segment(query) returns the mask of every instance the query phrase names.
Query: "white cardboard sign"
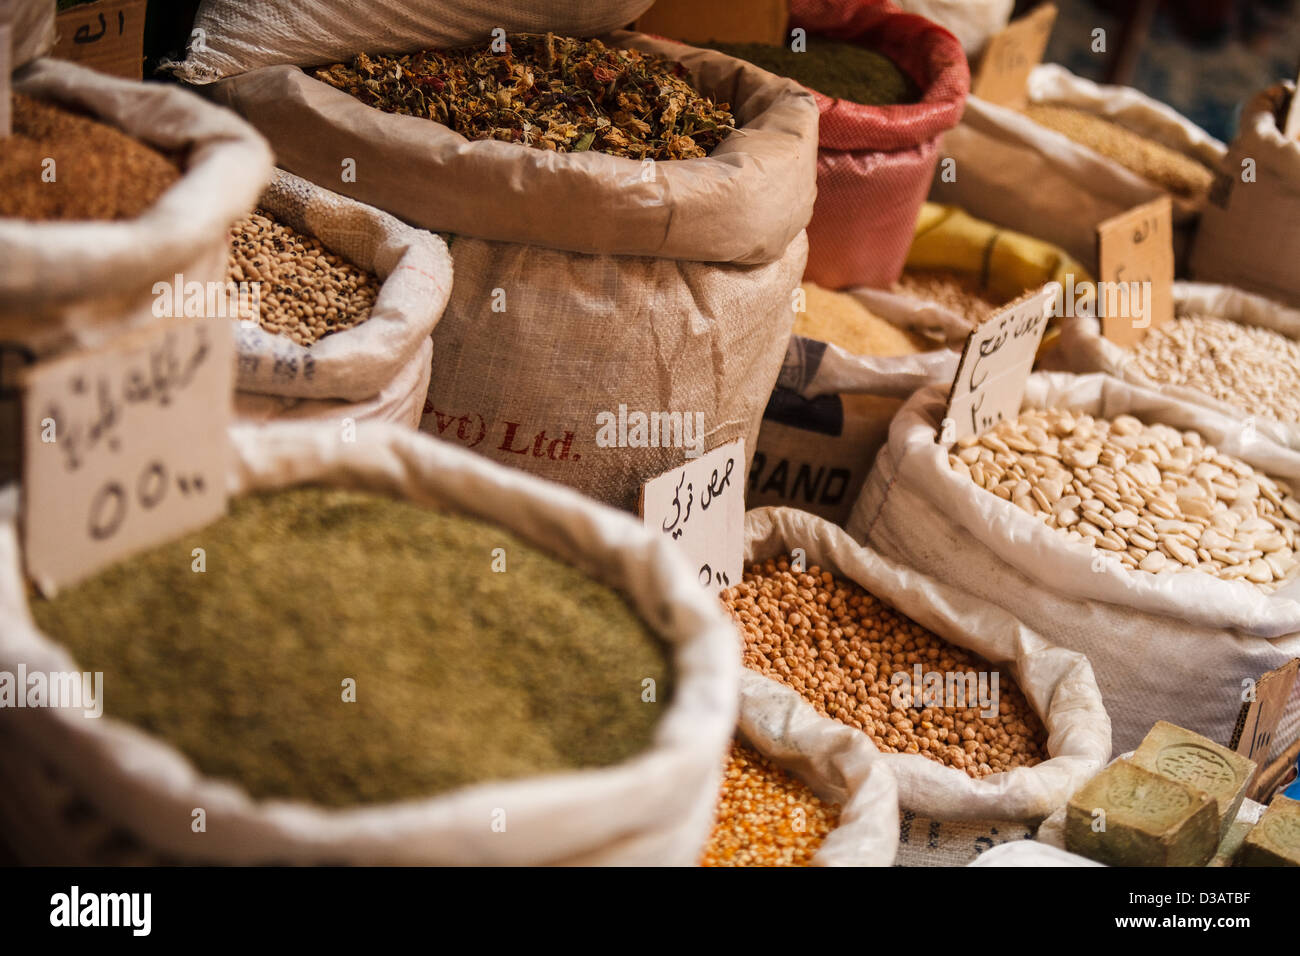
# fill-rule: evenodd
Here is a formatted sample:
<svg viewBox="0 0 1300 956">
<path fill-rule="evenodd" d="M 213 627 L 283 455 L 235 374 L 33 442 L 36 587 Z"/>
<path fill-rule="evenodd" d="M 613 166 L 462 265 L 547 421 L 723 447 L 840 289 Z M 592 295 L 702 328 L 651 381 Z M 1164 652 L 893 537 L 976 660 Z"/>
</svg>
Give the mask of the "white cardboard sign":
<svg viewBox="0 0 1300 956">
<path fill-rule="evenodd" d="M 744 439 L 737 439 L 645 483 L 642 488 L 640 510 L 646 526 L 663 534 L 685 553 L 702 587 L 716 593 L 740 582 L 743 569 L 744 477 Z"/>
<path fill-rule="evenodd" d="M 1029 375 L 1055 302 L 1062 293 L 1059 283 L 1052 282 L 1030 297 L 1002 310 L 973 330 L 967 340 L 951 390 L 944 425 L 938 437 L 940 442 L 946 443 L 982 433 L 1005 419 L 1015 418 L 1019 413 Z"/>
<path fill-rule="evenodd" d="M 207 524 L 225 512 L 234 367 L 233 325 L 226 319 L 168 320 L 121 336 L 99 350 L 80 352 L 30 367 L 23 376 L 23 534 L 27 573 L 46 595 L 90 575 L 113 562 Z"/>
</svg>

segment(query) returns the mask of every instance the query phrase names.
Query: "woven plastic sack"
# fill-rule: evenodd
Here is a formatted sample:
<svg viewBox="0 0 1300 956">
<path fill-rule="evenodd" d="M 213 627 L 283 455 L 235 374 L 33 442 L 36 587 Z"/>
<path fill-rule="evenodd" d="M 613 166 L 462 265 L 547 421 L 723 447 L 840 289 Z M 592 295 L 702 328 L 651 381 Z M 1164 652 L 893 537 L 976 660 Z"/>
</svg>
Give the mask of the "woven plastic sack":
<svg viewBox="0 0 1300 956">
<path fill-rule="evenodd" d="M 1039 126 L 1021 113 L 971 96 L 960 125 L 945 135 L 943 157 L 955 160 L 955 181 L 936 176 L 930 192 L 931 200 L 961 206 L 970 214 L 1055 243 L 1095 274 L 1098 268 L 1095 227 L 1099 222 L 1166 194 L 1160 186 L 1056 132 Z M 1035 67 L 1026 86 L 1029 102 L 1065 105 L 1105 117 L 1130 130 L 1218 169 L 1226 146 L 1169 107 L 1129 87 L 1103 86 L 1076 76 L 1055 63 Z M 1182 263 L 1204 201 L 1174 196 L 1175 252 Z"/>
<path fill-rule="evenodd" d="M 47 0 L 10 0 L 9 21 L 11 30 L 10 37 L 12 48 L 9 62 L 11 69 L 16 70 L 39 57 L 46 55 L 54 46 L 56 38 L 55 18 L 56 4 Z"/>
<path fill-rule="evenodd" d="M 907 12 L 927 18 L 955 35 L 969 58 L 973 60 L 980 54 L 989 38 L 1003 29 L 1008 25 L 1015 4 L 1014 0 L 896 0 L 898 6 Z"/>
<path fill-rule="evenodd" d="M 1295 224 L 1300 218 L 1300 141 L 1286 138 L 1280 128 L 1294 94 L 1294 84 L 1288 82 L 1258 93 L 1244 108 L 1239 128 L 1204 212 L 1191 257 L 1191 276 L 1199 281 L 1219 283 L 1243 288 L 1300 308 L 1300 280 L 1295 265 L 1300 256 L 1300 236 Z M 1244 181 L 1246 160 L 1253 161 L 1253 181 Z"/>
<path fill-rule="evenodd" d="M 738 727 L 741 737 L 764 756 L 808 785 L 821 800 L 842 807 L 838 825 L 829 833 L 811 862 L 816 866 L 892 866 L 898 843 L 898 789 L 894 776 L 881 759 L 881 754 L 855 729 L 820 717 L 808 703 L 754 672 L 742 669 L 740 684 L 741 713 Z"/>
<path fill-rule="evenodd" d="M 189 151 L 182 177 L 139 218 L 116 222 L 0 222 L 0 340 L 21 343 L 39 356 L 77 345 L 91 346 L 129 327 L 154 322 L 155 282 L 172 282 L 177 273 L 189 281 L 225 283 L 229 225 L 249 212 L 271 175 L 271 155 L 264 140 L 239 118 L 179 88 L 117 79 L 74 64 L 47 59 L 34 63 L 15 78 L 14 91 L 77 108 L 157 148 Z"/>
<path fill-rule="evenodd" d="M 879 754 L 898 782 L 899 808 L 943 820 L 1038 820 L 1050 813 L 1102 766 L 1110 753 L 1110 724 L 1088 661 L 1082 655 L 1053 646 L 1004 610 L 940 581 L 908 569 L 855 542 L 842 530 L 807 513 L 785 508 L 759 508 L 746 514 L 745 553 L 747 562 L 789 555 L 794 548 L 804 549 L 808 568 L 815 566 L 861 585 L 870 593 L 956 646 L 975 652 L 1011 673 L 1047 728 L 1050 759 L 1038 765 L 995 774 L 980 780 L 917 754 Z M 757 674 L 753 676 L 772 686 L 762 698 L 763 712 L 804 712 L 796 704 L 808 705 L 797 691 Z M 815 713 L 806 720 L 848 730 L 874 750 L 867 734 Z M 742 723 L 752 719 L 756 699 L 742 694 Z"/>
<path fill-rule="evenodd" d="M 166 64 L 185 82 L 204 84 L 266 66 L 282 64 L 316 64 L 346 61 L 359 52 L 407 53 L 429 48 L 447 48 L 489 41 L 498 27 L 508 33 L 552 33 L 571 36 L 594 36 L 631 24 L 653 0 L 585 0 L 581 4 L 554 0 L 514 0 L 505 4 L 486 0 L 372 0 L 361 6 L 346 0 L 296 0 L 291 4 L 258 2 L 254 0 L 202 0 L 193 27 L 203 32 L 203 49 L 192 43 L 185 61 Z"/>
<path fill-rule="evenodd" d="M 917 212 L 925 198 L 938 159 L 940 136 L 959 122 L 971 79 L 966 59 L 957 38 L 924 18 L 903 13 L 891 3 L 842 0 L 794 0 L 790 6 L 790 26 L 833 39 L 858 43 L 886 55 L 917 82 L 924 94 L 917 104 L 874 107 L 816 94 L 820 116 L 816 206 L 808 229 L 810 249 L 806 278 L 832 290 L 861 285 L 888 286 L 899 276 L 910 245 Z"/>
<path fill-rule="evenodd" d="M 676 413 L 694 425 L 702 414 L 703 451 L 743 436 L 751 456 L 762 412 L 778 373 L 793 319 L 789 300 L 806 263 L 805 226 L 814 202 L 817 111 L 810 95 L 795 84 L 722 54 L 623 32 L 609 42 L 665 54 L 686 64 L 703 91 L 731 103 L 742 131 L 725 139 L 707 158 L 649 164 L 595 152 L 560 154 L 493 141 L 470 142 L 441 124 L 379 112 L 291 67 L 269 67 L 218 84 L 213 91 L 270 136 L 283 166 L 427 228 L 452 232 L 456 279 L 447 309 L 434 331 L 434 362 L 422 429 L 630 511 L 644 481 L 686 461 L 685 440 L 670 447 L 607 447 L 597 417 L 619 411 Z M 336 184 L 345 157 L 356 159 L 357 182 Z"/>
<path fill-rule="evenodd" d="M 1053 368 L 1077 373 L 1102 372 L 1140 387 L 1157 390 L 1179 400 L 1201 405 L 1235 419 L 1268 439 L 1300 452 L 1300 423 L 1279 421 L 1266 417 L 1254 408 L 1235 406 L 1191 387 L 1158 383 L 1136 368 L 1131 351 L 1103 337 L 1097 318 L 1074 317 L 1064 320 L 1059 348 L 1054 355 Z M 1300 312 L 1259 296 L 1228 287 L 1201 283 L 1176 282 L 1173 291 L 1176 316 L 1195 315 L 1227 319 L 1245 325 L 1267 328 L 1293 339 L 1300 339 Z"/>
<path fill-rule="evenodd" d="M 22 780 L 29 791 L 73 794 L 83 818 L 89 815 L 128 834 L 156 857 L 215 863 L 493 864 L 502 865 L 568 864 L 689 865 L 696 862 L 709 832 L 726 749 L 736 721 L 738 679 L 734 629 L 715 599 L 703 593 L 677 552 L 631 518 L 594 504 L 573 492 L 494 465 L 466 452 L 389 424 L 362 425 L 353 442 L 339 441 L 336 428 L 285 424 L 231 431 L 236 456 L 228 487 L 235 494 L 313 483 L 370 489 L 488 519 L 625 593 L 645 621 L 670 645 L 677 680 L 649 750 L 616 766 L 466 787 L 435 797 L 344 810 L 327 809 L 296 801 L 253 800 L 236 783 L 204 777 L 173 747 L 113 719 L 110 695 L 105 717 L 87 720 L 79 709 L 15 709 L 5 713 L 0 778 Z M 66 651 L 36 631 L 26 605 L 13 514 L 6 514 L 0 533 L 0 668 L 13 672 L 21 661 L 31 672 L 77 670 Z M 70 846 L 70 862 L 99 863 L 94 847 L 78 843 L 67 813 L 48 820 L 55 832 L 37 846 Z M 495 833 L 488 823 L 497 807 L 509 809 L 509 831 Z M 191 830 L 193 808 L 205 808 L 207 832 L 196 839 Z"/>
<path fill-rule="evenodd" d="M 453 265 L 445 244 L 438 236 L 407 226 L 386 213 L 324 189 L 279 169 L 258 204 L 278 221 L 321 242 L 326 248 L 379 278 L 382 284 L 367 322 L 325 337 L 307 348 L 256 326 L 238 328 L 237 418 L 283 417 L 275 411 L 282 408 L 288 417 L 381 418 L 418 426 L 428 382 L 432 348 L 427 341 L 451 294 Z M 288 401 L 246 400 L 249 395 L 282 397 Z"/>
<path fill-rule="evenodd" d="M 897 416 L 849 521 L 848 534 L 892 560 L 1008 609 L 1052 644 L 1088 655 L 1114 726 L 1115 752 L 1134 749 L 1156 719 L 1165 719 L 1226 745 L 1231 740 L 1245 679 L 1255 680 L 1300 653 L 1300 580 L 1269 593 L 1243 581 L 1226 581 L 1196 571 L 1157 576 L 1105 564 L 1096 569 L 1092 547 L 1073 541 L 949 469 L 947 448 L 935 442 L 945 405 L 946 387 L 931 387 L 917 392 Z M 1198 431 L 1208 443 L 1271 475 L 1293 483 L 1300 481 L 1300 455 L 1256 435 L 1248 440 L 1240 420 L 1105 376 L 1038 373 L 1029 377 L 1024 407 L 1065 407 L 1108 418 L 1127 413 L 1147 422 Z M 1278 745 L 1293 739 L 1300 724 L 1300 696 L 1293 696 L 1277 735 Z"/>
</svg>

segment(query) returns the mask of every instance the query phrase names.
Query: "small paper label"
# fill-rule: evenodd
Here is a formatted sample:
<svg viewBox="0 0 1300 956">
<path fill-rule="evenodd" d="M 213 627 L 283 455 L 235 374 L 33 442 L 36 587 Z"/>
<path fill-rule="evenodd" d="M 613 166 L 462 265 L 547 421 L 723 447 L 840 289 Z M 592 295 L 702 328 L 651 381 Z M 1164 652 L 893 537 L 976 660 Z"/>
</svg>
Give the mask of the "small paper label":
<svg viewBox="0 0 1300 956">
<path fill-rule="evenodd" d="M 1300 658 L 1296 658 L 1265 674 L 1254 686 L 1253 699 L 1245 701 L 1241 707 L 1230 745 L 1234 751 L 1254 761 L 1263 769 L 1274 744 L 1274 735 L 1289 700 L 1300 669 Z"/>
<path fill-rule="evenodd" d="M 143 75 L 143 46 L 146 0 L 101 0 L 95 3 L 74 7 L 60 13 L 56 17 L 57 40 L 51 57 L 74 61 L 108 74 L 133 79 L 141 79 Z"/>
<path fill-rule="evenodd" d="M 971 94 L 992 103 L 1013 108 L 1021 108 L 1028 102 L 1027 86 L 1030 73 L 1042 61 L 1058 11 L 1054 4 L 1046 3 L 1012 23 L 988 41 L 971 88 Z"/>
<path fill-rule="evenodd" d="M 1293 93 L 1284 129 L 1285 138 L 1292 139 L 1300 138 L 1300 76 L 1296 81 L 1296 92 Z"/>
<path fill-rule="evenodd" d="M 1097 227 L 1099 268 L 1096 308 L 1105 338 L 1126 347 L 1136 344 L 1151 330 L 1172 321 L 1174 314 L 1172 287 L 1175 274 L 1171 198 L 1165 196 L 1100 223 Z"/>
<path fill-rule="evenodd" d="M 224 513 L 234 370 L 233 328 L 228 319 L 170 320 L 116 338 L 102 349 L 80 352 L 29 367 L 23 375 L 23 529 L 27 572 L 44 594 L 73 583 L 118 560 L 207 524 Z"/>
<path fill-rule="evenodd" d="M 684 551 L 702 587 L 716 593 L 740 582 L 743 566 L 744 482 L 744 440 L 739 438 L 643 484 L 639 510 L 647 527 L 662 533 Z"/>
<path fill-rule="evenodd" d="M 977 327 L 967 339 L 950 394 L 947 412 L 938 440 L 945 443 L 980 434 L 1002 421 L 1018 416 L 1029 376 L 1054 304 L 1063 293 L 1059 283 L 1052 282 L 1027 299 L 1001 311 Z"/>
</svg>

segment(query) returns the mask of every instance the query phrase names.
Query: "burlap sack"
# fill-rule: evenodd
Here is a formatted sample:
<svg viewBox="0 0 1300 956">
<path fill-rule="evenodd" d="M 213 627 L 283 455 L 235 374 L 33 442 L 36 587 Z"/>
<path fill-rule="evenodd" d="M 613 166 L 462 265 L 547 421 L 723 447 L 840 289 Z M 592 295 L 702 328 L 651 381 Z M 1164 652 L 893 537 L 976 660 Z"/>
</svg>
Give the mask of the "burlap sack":
<svg viewBox="0 0 1300 956">
<path fill-rule="evenodd" d="M 893 863 L 898 842 L 898 789 L 894 776 L 884 764 L 880 753 L 855 729 L 820 717 L 811 705 L 761 675 L 742 669 L 740 684 L 741 713 L 739 723 L 740 736 L 763 755 L 807 784 L 822 800 L 842 807 L 838 825 L 826 838 L 811 862 L 818 866 L 888 866 Z"/>
<path fill-rule="evenodd" d="M 1300 141 L 1286 138 L 1280 130 L 1296 88 L 1289 82 L 1265 90 L 1245 104 L 1237 136 L 1220 168 L 1222 172 L 1206 206 L 1191 257 L 1191 276 L 1197 280 L 1236 286 L 1300 308 L 1300 282 L 1295 265 L 1300 256 L 1300 237 L 1295 223 L 1300 219 Z M 1245 178 L 1249 160 L 1251 180 Z"/>
<path fill-rule="evenodd" d="M 897 416 L 847 526 L 851 537 L 906 567 L 933 576 L 1009 610 L 1053 644 L 1088 655 L 1113 723 L 1116 753 L 1135 748 L 1156 719 L 1165 719 L 1227 745 L 1242 701 L 1243 679 L 1254 680 L 1300 653 L 1300 581 L 1269 593 L 1243 581 L 1228 581 L 1195 572 L 1156 576 L 1096 562 L 1092 547 L 1071 540 L 949 469 L 947 448 L 936 443 L 937 426 L 944 413 L 946 388 L 934 386 L 917 392 Z M 1239 420 L 1104 376 L 1037 373 L 1029 378 L 1025 407 L 1066 407 L 1109 418 L 1124 413 L 1200 433 L 1207 442 L 1267 473 L 1293 483 L 1300 481 L 1300 455 L 1256 435 L 1247 442 Z M 1300 695 L 1293 695 L 1276 737 L 1278 750 L 1300 728 Z"/>
<path fill-rule="evenodd" d="M 379 278 L 382 285 L 367 322 L 320 339 L 309 348 L 250 324 L 238 323 L 237 418 L 261 420 L 280 417 L 400 421 L 417 428 L 426 395 L 432 352 L 428 337 L 444 310 L 452 288 L 452 262 L 441 238 L 408 226 L 381 211 L 323 189 L 280 169 L 257 204 L 278 221 L 321 242 L 326 248 Z"/>
<path fill-rule="evenodd" d="M 491 40 L 495 28 L 510 33 L 554 33 L 572 36 L 595 36 L 630 24 L 651 5 L 652 0 L 585 0 L 581 4 L 556 0 L 513 0 L 506 4 L 480 0 L 372 0 L 360 6 L 347 0 L 295 0 L 293 4 L 257 2 L 253 0 L 202 0 L 193 27 L 202 31 L 203 45 L 192 42 L 185 61 L 165 64 L 187 83 L 207 83 L 262 67 L 280 64 L 316 64 L 345 60 L 358 52 L 410 52 L 427 48 L 447 48 Z"/>
<path fill-rule="evenodd" d="M 229 226 L 250 211 L 271 173 L 271 156 L 265 142 L 241 119 L 177 87 L 126 81 L 62 61 L 40 60 L 15 77 L 14 91 L 79 108 L 162 150 L 188 150 L 184 174 L 144 215 L 129 221 L 84 223 L 0 221 L 0 341 L 19 342 L 39 356 L 76 345 L 90 346 L 129 327 L 154 321 L 155 282 L 171 283 L 177 273 L 187 282 L 225 282 Z"/>
<path fill-rule="evenodd" d="M 1073 317 L 1064 320 L 1059 347 L 1053 356 L 1053 368 L 1079 373 L 1102 372 L 1140 387 L 1157 390 L 1179 400 L 1201 405 L 1238 420 L 1264 437 L 1292 449 L 1300 450 L 1300 424 L 1274 420 L 1263 415 L 1259 409 L 1233 405 L 1190 387 L 1157 383 L 1135 367 L 1131 351 L 1103 337 L 1097 318 Z M 1267 328 L 1293 339 L 1300 339 L 1300 312 L 1265 298 L 1230 287 L 1200 283 L 1178 282 L 1174 284 L 1175 315 L 1206 316 L 1228 319 L 1243 325 Z"/>
<path fill-rule="evenodd" d="M 929 196 L 934 201 L 959 205 L 973 215 L 1057 243 L 1095 275 L 1098 269 L 1095 226 L 1101 221 L 1166 194 L 1159 186 L 1056 132 L 1041 127 L 1018 112 L 970 96 L 961 124 L 944 136 L 942 156 L 955 160 L 955 181 L 936 175 Z M 1226 146 L 1171 108 L 1131 88 L 1098 85 L 1074 75 L 1057 64 L 1045 64 L 1032 71 L 1027 90 L 1030 102 L 1061 104 L 1094 113 L 1217 169 Z M 1204 202 L 1173 196 L 1176 253 L 1181 263 Z"/>
<path fill-rule="evenodd" d="M 897 778 L 900 809 L 940 820 L 1016 820 L 1035 823 L 1056 808 L 1105 763 L 1110 751 L 1110 723 L 1088 661 L 1081 654 L 1055 647 L 1001 608 L 887 559 L 870 548 L 859 546 L 841 529 L 804 512 L 782 508 L 760 508 L 746 514 L 745 551 L 747 562 L 790 555 L 794 548 L 804 549 L 807 564 L 856 582 L 877 597 L 951 643 L 974 652 L 1011 673 L 1047 728 L 1050 759 L 1036 766 L 993 775 L 980 780 L 917 754 L 880 754 L 879 759 Z M 793 712 L 804 699 L 795 690 L 755 674 L 756 679 L 772 685 L 761 700 L 764 711 Z M 874 750 L 867 734 L 816 714 L 815 721 L 848 730 Z M 761 699 L 742 694 L 742 724 Z"/>
<path fill-rule="evenodd" d="M 626 593 L 636 610 L 672 647 L 676 684 L 649 750 L 617 766 L 464 788 L 438 797 L 338 811 L 293 801 L 253 801 L 236 783 L 203 777 L 177 750 L 112 718 L 111 688 L 105 717 L 87 720 L 79 709 L 8 710 L 0 724 L 0 778 L 21 780 L 27 791 L 65 797 L 59 806 L 20 805 L 30 819 L 44 820 L 52 829 L 49 839 L 26 836 L 37 848 L 69 847 L 67 857 L 45 862 L 100 863 L 99 846 L 82 842 L 68 805 L 79 804 L 76 817 L 102 820 L 145 848 L 152 858 L 216 863 L 495 864 L 565 864 L 688 865 L 696 862 L 709 832 L 726 750 L 737 714 L 736 633 L 715 599 L 703 593 L 677 552 L 635 521 L 556 486 L 495 466 L 472 454 L 391 425 L 362 425 L 353 443 L 340 441 L 334 428 L 285 424 L 231 431 L 236 459 L 228 484 L 233 494 L 313 482 L 372 489 L 491 520 Z M 77 666 L 64 649 L 36 631 L 26 605 L 13 513 L 7 513 L 0 532 L 0 670 L 69 671 Z M 496 807 L 508 810 L 508 831 L 495 833 L 488 824 Z M 205 808 L 207 832 L 195 837 L 191 830 L 192 809 Z"/>
<path fill-rule="evenodd" d="M 626 509 L 633 509 L 642 482 L 686 460 L 685 434 L 666 447 L 606 447 L 596 416 L 660 412 L 703 421 L 703 451 L 742 436 L 751 455 L 764 405 L 778 373 L 793 317 L 788 304 L 806 261 L 805 225 L 813 204 L 817 111 L 810 95 L 796 85 L 722 54 L 621 32 L 611 42 L 662 53 L 685 63 L 704 92 L 731 103 L 742 131 L 730 136 L 707 158 L 654 164 L 599 153 L 557 154 L 494 141 L 469 142 L 441 124 L 377 111 L 291 67 L 271 67 L 221 82 L 213 91 L 271 137 L 283 166 L 427 228 L 452 231 L 456 278 L 449 304 L 434 333 L 434 364 L 422 429 Z M 356 183 L 338 183 L 343 158 L 356 159 Z"/>
</svg>

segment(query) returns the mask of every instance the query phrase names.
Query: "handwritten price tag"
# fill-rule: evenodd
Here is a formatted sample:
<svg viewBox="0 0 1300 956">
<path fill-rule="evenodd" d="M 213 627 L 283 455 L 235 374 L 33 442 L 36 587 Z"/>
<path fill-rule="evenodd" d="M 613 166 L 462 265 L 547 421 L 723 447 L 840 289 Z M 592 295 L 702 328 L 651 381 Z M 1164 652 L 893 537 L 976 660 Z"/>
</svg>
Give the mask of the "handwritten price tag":
<svg viewBox="0 0 1300 956">
<path fill-rule="evenodd" d="M 1107 220 L 1097 225 L 1099 270 L 1096 308 L 1105 338 L 1127 347 L 1138 343 L 1151 328 L 1157 328 L 1174 319 L 1172 287 L 1175 273 L 1172 228 L 1172 201 L 1165 196 Z"/>
<path fill-rule="evenodd" d="M 1046 3 L 1025 16 L 1013 22 L 989 40 L 972 84 L 971 93 L 986 101 L 1013 108 L 1023 107 L 1027 102 L 1027 84 L 1030 73 L 1042 61 L 1058 12 L 1054 4 Z"/>
<path fill-rule="evenodd" d="M 1029 298 L 996 314 L 976 328 L 967 339 L 951 391 L 943 428 L 938 438 L 944 443 L 982 433 L 1002 421 L 1018 415 L 1029 375 L 1051 313 L 1053 303 L 1061 293 L 1061 286 L 1053 281 Z"/>
<path fill-rule="evenodd" d="M 1294 659 L 1262 676 L 1255 686 L 1254 699 L 1244 702 L 1240 710 L 1230 745 L 1234 751 L 1255 761 L 1262 767 L 1267 759 L 1274 743 L 1274 734 L 1285 710 L 1300 669 L 1300 659 Z"/>
<path fill-rule="evenodd" d="M 75 582 L 120 559 L 209 523 L 224 512 L 234 369 L 233 329 L 227 320 L 175 320 L 123 335 L 101 350 L 81 352 L 30 367 L 24 375 L 23 420 L 24 450 L 23 483 L 24 544 L 28 574 L 45 594 Z"/>
<path fill-rule="evenodd" d="M 639 510 L 647 527 L 662 533 L 683 550 L 697 574 L 701 586 L 715 593 L 740 582 L 743 566 L 744 481 L 744 440 L 739 438 L 643 484 Z"/>
<path fill-rule="evenodd" d="M 75 61 L 108 74 L 139 80 L 143 75 L 143 46 L 146 0 L 101 0 L 95 3 L 74 7 L 56 16 L 57 41 L 51 57 Z"/>
</svg>

